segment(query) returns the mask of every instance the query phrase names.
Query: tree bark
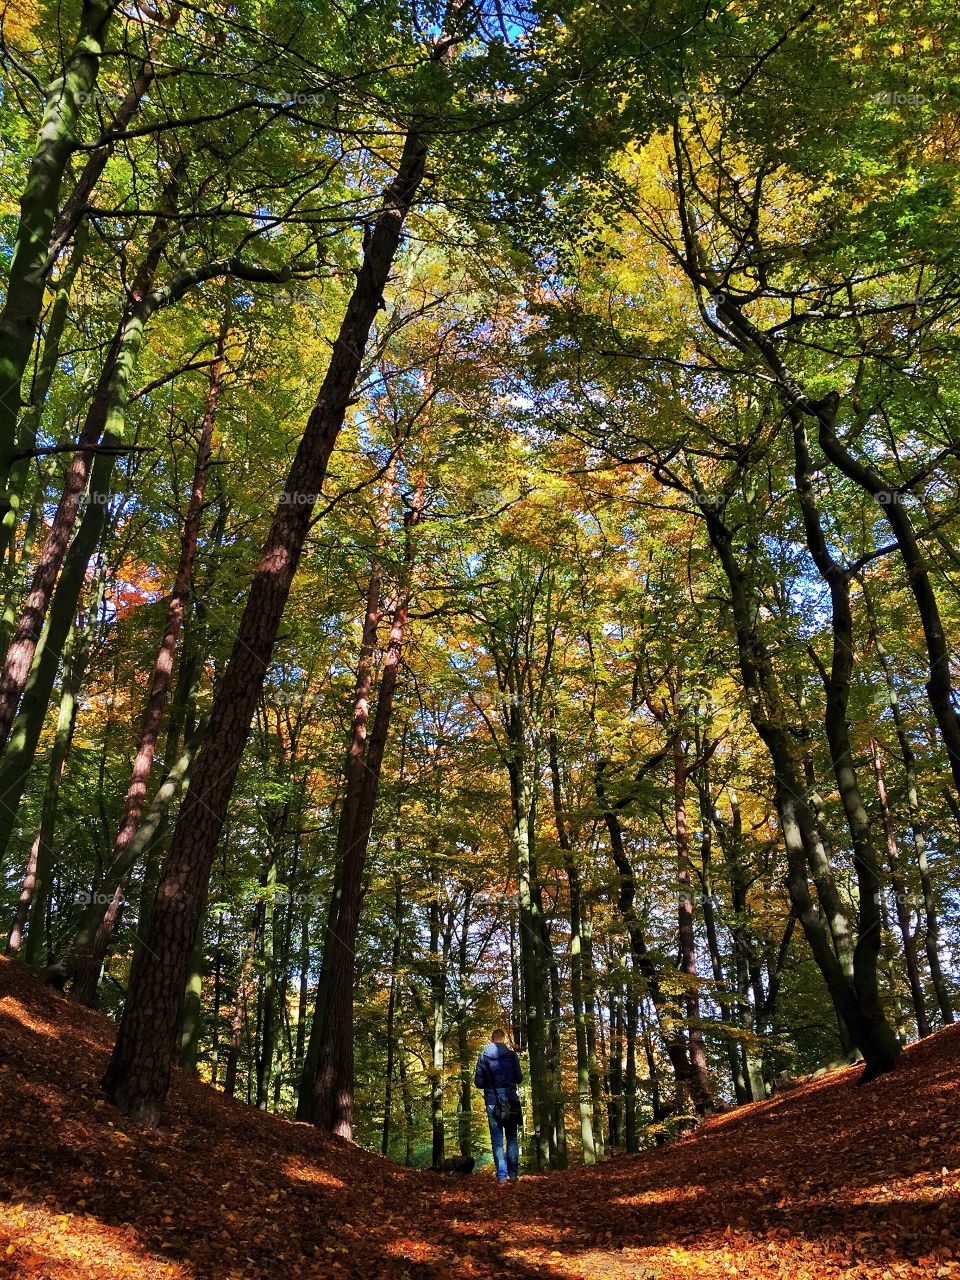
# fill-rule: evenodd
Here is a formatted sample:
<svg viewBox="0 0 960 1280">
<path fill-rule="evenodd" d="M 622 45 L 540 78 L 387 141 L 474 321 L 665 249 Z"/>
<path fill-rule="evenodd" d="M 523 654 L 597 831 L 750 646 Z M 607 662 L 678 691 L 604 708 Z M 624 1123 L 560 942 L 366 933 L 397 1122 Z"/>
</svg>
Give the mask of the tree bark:
<svg viewBox="0 0 960 1280">
<path fill-rule="evenodd" d="M 923 1039 L 930 1034 L 931 1030 L 928 1020 L 912 928 L 908 891 L 900 867 L 899 853 L 888 802 L 884 772 L 876 741 L 871 739 L 870 746 L 887 855 L 891 889 L 894 895 L 895 911 L 902 943 L 903 956 L 917 1025 L 918 1036 Z"/>
<path fill-rule="evenodd" d="M 583 1160 L 586 1165 L 595 1164 L 597 1157 L 593 1128 L 593 1098 L 591 1086 L 591 1067 L 588 1041 L 583 978 L 583 895 L 579 870 L 576 865 L 564 809 L 557 733 L 555 725 L 551 724 L 548 736 L 549 758 L 555 823 L 567 880 L 570 926 L 571 997 L 576 1042 L 578 1111 Z"/>
<path fill-rule="evenodd" d="M 0 488 L 4 495 L 3 508 L 6 513 L 11 468 L 16 447 L 16 426 L 21 407 L 21 386 L 34 344 L 43 299 L 48 252 L 64 174 L 70 156 L 81 107 L 96 81 L 108 25 L 116 6 L 110 1 L 84 0 L 76 39 L 65 61 L 62 72 L 44 88 L 44 109 L 37 142 L 20 203 L 20 218 L 13 245 L 4 302 L 0 314 Z"/>
<path fill-rule="evenodd" d="M 940 934 L 937 901 L 929 869 L 927 853 L 927 834 L 921 811 L 915 754 L 907 733 L 891 664 L 878 631 L 876 617 L 867 583 L 862 581 L 862 593 L 877 657 L 883 671 L 889 705 L 893 719 L 904 773 L 911 828 L 924 906 L 925 924 L 925 950 L 934 990 L 944 1025 L 954 1022 L 953 1004 L 940 957 Z"/>
<path fill-rule="evenodd" d="M 362 880 L 400 668 L 411 593 L 410 577 L 413 561 L 413 533 L 422 518 L 426 478 L 419 475 L 406 519 L 405 564 L 380 677 L 374 721 L 363 762 L 363 780 L 352 825 L 346 826 L 342 872 L 342 884 L 335 927 L 328 943 L 330 954 L 329 982 L 323 1016 L 320 1049 L 314 1092 L 314 1123 L 326 1130 L 352 1140 L 353 1085 L 354 1081 L 353 1004 L 356 941 L 359 919 Z"/>
<path fill-rule="evenodd" d="M 403 898 L 400 879 L 398 875 L 395 882 L 394 911 L 394 935 L 390 973 L 390 985 L 387 1014 L 384 1116 L 381 1143 L 381 1153 L 385 1158 L 389 1152 L 392 1118 L 395 1041 L 396 1001 L 402 942 Z"/>
<path fill-rule="evenodd" d="M 65 674 L 56 728 L 47 771 L 38 832 L 32 846 L 14 920 L 7 943 L 7 953 L 16 957 L 22 944 L 24 928 L 29 920 L 29 930 L 26 960 L 33 965 L 41 963 L 45 952 L 41 938 L 44 928 L 52 858 L 54 833 L 59 803 L 59 794 L 75 725 L 80 681 L 80 654 L 74 655 L 68 651 L 74 646 L 81 648 L 74 630 L 73 643 L 69 642 Z"/>
<path fill-rule="evenodd" d="M 338 820 L 333 881 L 312 1025 L 299 1083 L 297 1118 L 311 1123 L 315 1118 L 315 1091 L 332 957 L 330 942 L 335 933 L 342 894 L 346 851 L 355 825 L 364 783 L 369 717 L 378 629 L 382 618 L 381 597 L 383 578 L 382 556 L 396 491 L 397 457 L 393 453 L 384 472 L 375 522 L 376 544 L 368 583 L 352 702 L 351 729 L 344 767 L 345 789 Z"/>
<path fill-rule="evenodd" d="M 873 1062 L 867 1062 L 867 1074 L 876 1074 L 893 1068 L 901 1051 L 898 1039 L 886 1022 L 880 998 L 877 971 L 882 938 L 881 885 L 877 855 L 872 837 L 870 819 L 864 804 L 854 763 L 847 717 L 855 648 L 848 572 L 832 557 L 827 544 L 813 490 L 813 472 L 802 415 L 792 414 L 796 465 L 795 478 L 808 547 L 819 572 L 830 590 L 833 639 L 831 666 L 826 683 L 825 727 L 834 771 L 852 843 L 858 890 L 859 914 L 853 978 L 860 1014 L 872 1024 Z"/>
<path fill-rule="evenodd" d="M 815 818 L 804 795 L 768 653 L 756 633 L 748 583 L 733 553 L 731 534 L 720 517 L 703 499 L 703 510 L 710 539 L 729 583 L 741 674 L 752 723 L 769 754 L 774 769 L 774 798 L 787 857 L 787 886 L 793 907 L 838 1014 L 865 1058 L 864 1079 L 893 1068 L 899 1052 L 899 1045 L 877 1004 L 863 997 L 867 994 L 847 979 L 811 895 L 807 878 L 808 849 L 819 839 Z M 875 940 L 868 938 L 862 953 L 868 957 Z"/>
<path fill-rule="evenodd" d="M 688 773 L 682 742 L 678 733 L 673 742 L 673 795 L 679 890 L 678 917 L 680 968 L 687 980 L 688 986 L 684 999 L 688 1028 L 689 1057 L 692 1093 L 708 1106 L 712 1100 L 712 1089 L 701 1021 L 697 964 L 686 796 Z"/>
<path fill-rule="evenodd" d="M 114 452 L 122 442 L 127 414 L 130 383 L 142 343 L 145 324 L 151 308 L 151 289 L 166 238 L 166 219 L 158 219 L 152 228 L 145 257 L 139 267 L 91 399 L 76 451 L 68 468 L 61 496 L 35 568 L 29 592 L 9 645 L 0 677 L 0 746 L 5 744 L 30 672 L 55 587 L 68 550 L 90 474 L 94 445 Z M 89 501 L 109 501 L 110 480 L 115 462 L 115 452 L 96 454 L 97 482 Z"/>
<path fill-rule="evenodd" d="M 473 1064 L 469 1053 L 468 1022 L 469 1007 L 467 996 L 470 975 L 469 934 L 473 897 L 473 885 L 466 885 L 458 953 L 458 1005 L 456 1022 L 460 1093 L 458 1113 L 458 1144 L 461 1157 L 466 1159 L 470 1158 L 472 1145 L 472 1110 Z"/>
<path fill-rule="evenodd" d="M 327 467 L 357 381 L 369 335 L 400 241 L 404 220 L 421 186 L 428 143 L 417 127 L 407 133 L 396 178 L 388 188 L 373 227 L 322 386 L 277 507 L 221 687 L 212 710 L 211 726 L 180 814 L 151 919 L 150 953 L 145 951 L 130 988 L 114 1051 L 103 1082 L 106 1092 L 122 1111 L 146 1125 L 156 1126 L 167 1093 L 186 969 L 210 869 L 257 701 Z"/>
<path fill-rule="evenodd" d="M 653 1005 L 664 1044 L 673 1069 L 677 1090 L 677 1105 L 682 1107 L 689 1095 L 698 1109 L 705 1110 L 710 1104 L 710 1095 L 701 1093 L 693 1076 L 681 1027 L 677 1023 L 676 1014 L 664 992 L 659 972 L 649 952 L 641 923 L 635 909 L 636 883 L 633 867 L 627 854 L 621 825 L 616 810 L 607 798 L 604 781 L 607 762 L 600 760 L 595 771 L 595 788 L 602 815 L 607 828 L 612 856 L 619 878 L 618 910 L 627 928 L 635 968 L 644 980 Z"/>
<path fill-rule="evenodd" d="M 16 448 L 18 456 L 11 465 L 8 484 L 7 507 L 0 522 L 0 563 L 9 548 L 12 566 L 14 553 L 13 538 L 31 465 L 31 452 L 36 446 L 43 409 L 59 359 L 62 340 L 69 313 L 69 308 L 74 282 L 86 252 L 86 236 L 78 234 L 70 257 L 54 289 L 54 300 L 44 335 L 41 355 L 31 387 L 30 398 L 17 426 Z"/>
<path fill-rule="evenodd" d="M 623 1009 L 620 988 L 611 991 L 609 1000 L 610 1042 L 608 1058 L 608 1125 L 610 1144 L 615 1149 L 622 1146 L 622 1122 L 624 1103 L 623 1074 Z"/>
<path fill-rule="evenodd" d="M 157 742 L 171 687 L 177 645 L 192 587 L 217 406 L 223 377 L 224 347 L 226 331 L 225 325 L 221 330 L 214 362 L 211 368 L 205 412 L 202 421 L 191 490 L 182 530 L 179 558 L 167 611 L 166 620 L 149 685 L 137 748 L 123 813 L 113 847 L 110 870 L 106 882 L 116 889 L 125 883 L 133 864 L 128 852 L 140 826 L 155 756 Z M 92 1008 L 95 1003 L 97 984 L 104 957 L 85 950 L 86 935 L 75 935 L 73 944 L 65 957 L 66 969 L 74 981 L 73 997 Z M 105 918 L 96 935 L 99 946 L 105 949 L 112 933 Z"/>
</svg>

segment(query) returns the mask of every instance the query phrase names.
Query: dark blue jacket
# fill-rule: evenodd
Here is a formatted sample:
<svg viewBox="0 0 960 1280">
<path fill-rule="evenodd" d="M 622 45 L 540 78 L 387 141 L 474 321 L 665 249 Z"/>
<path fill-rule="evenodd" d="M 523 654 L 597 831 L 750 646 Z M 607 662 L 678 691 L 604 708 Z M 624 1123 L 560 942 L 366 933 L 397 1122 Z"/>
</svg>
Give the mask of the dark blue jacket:
<svg viewBox="0 0 960 1280">
<path fill-rule="evenodd" d="M 503 1043 L 489 1043 L 478 1058 L 474 1078 L 475 1087 L 484 1089 L 485 1102 L 495 1102 L 499 1092 L 501 1096 L 517 1097 L 517 1085 L 522 1084 L 523 1077 L 519 1058 L 516 1052 Z"/>
</svg>

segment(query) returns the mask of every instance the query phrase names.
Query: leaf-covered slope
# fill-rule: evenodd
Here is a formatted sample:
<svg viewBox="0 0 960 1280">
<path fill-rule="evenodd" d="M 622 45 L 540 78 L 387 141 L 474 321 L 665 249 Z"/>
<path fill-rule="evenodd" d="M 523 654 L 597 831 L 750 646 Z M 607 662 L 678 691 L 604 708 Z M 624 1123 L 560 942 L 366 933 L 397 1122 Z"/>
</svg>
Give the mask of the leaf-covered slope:
<svg viewBox="0 0 960 1280">
<path fill-rule="evenodd" d="M 142 1132 L 107 1105 L 97 1086 L 111 1040 L 111 1025 L 41 986 L 33 974 L 3 959 L 0 963 L 0 1275 L 77 1280 L 129 1277 L 219 1280 L 234 1277 L 438 1279 L 442 1277 L 715 1277 L 960 1277 L 960 1028 L 952 1028 L 906 1051 L 901 1072 L 859 1089 L 856 1070 L 840 1070 L 773 1099 L 717 1118 L 670 1148 L 500 1188 L 486 1175 L 454 1183 L 398 1167 L 301 1125 L 260 1113 L 178 1076 L 163 1129 Z"/>
</svg>

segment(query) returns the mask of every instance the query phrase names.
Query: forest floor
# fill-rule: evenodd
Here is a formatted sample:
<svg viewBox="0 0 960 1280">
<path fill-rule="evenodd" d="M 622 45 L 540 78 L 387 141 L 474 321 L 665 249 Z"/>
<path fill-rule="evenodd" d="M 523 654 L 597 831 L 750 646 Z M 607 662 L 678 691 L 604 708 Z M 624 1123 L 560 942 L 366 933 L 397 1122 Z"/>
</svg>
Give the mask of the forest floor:
<svg viewBox="0 0 960 1280">
<path fill-rule="evenodd" d="M 712 1119 L 692 1135 L 666 1148 L 500 1187 L 487 1172 L 457 1181 L 401 1168 L 303 1125 L 262 1114 L 178 1074 L 161 1130 L 143 1131 L 125 1121 L 101 1096 L 98 1086 L 112 1040 L 110 1023 L 42 987 L 34 975 L 0 959 L 0 1275 L 65 1280 L 435 1280 L 451 1277 L 686 1279 L 690 1277 L 960 1278 L 960 1025 L 906 1050 L 901 1071 L 860 1089 L 855 1068 L 837 1071 L 774 1098 Z"/>
</svg>

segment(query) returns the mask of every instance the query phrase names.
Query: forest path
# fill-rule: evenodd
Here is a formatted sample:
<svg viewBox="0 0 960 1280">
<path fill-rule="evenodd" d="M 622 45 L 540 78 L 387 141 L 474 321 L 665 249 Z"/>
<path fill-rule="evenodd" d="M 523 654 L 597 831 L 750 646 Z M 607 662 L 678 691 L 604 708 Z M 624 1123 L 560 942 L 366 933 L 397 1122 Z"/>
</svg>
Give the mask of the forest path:
<svg viewBox="0 0 960 1280">
<path fill-rule="evenodd" d="M 667 1148 L 499 1188 L 487 1174 L 457 1181 L 401 1168 L 301 1125 L 256 1112 L 182 1076 L 170 1095 L 166 1127 L 156 1132 L 139 1131 L 110 1108 L 97 1088 L 110 1045 L 111 1025 L 45 988 L 24 968 L 0 960 L 0 1276 L 84 1280 L 439 1280 L 443 1277 L 686 1279 L 692 1277 L 870 1278 L 960 1277 L 960 1026 L 907 1049 L 900 1072 L 858 1089 L 856 1068 L 834 1072 L 774 1099 L 712 1119 L 695 1134 Z"/>
</svg>

